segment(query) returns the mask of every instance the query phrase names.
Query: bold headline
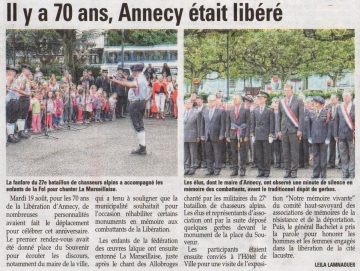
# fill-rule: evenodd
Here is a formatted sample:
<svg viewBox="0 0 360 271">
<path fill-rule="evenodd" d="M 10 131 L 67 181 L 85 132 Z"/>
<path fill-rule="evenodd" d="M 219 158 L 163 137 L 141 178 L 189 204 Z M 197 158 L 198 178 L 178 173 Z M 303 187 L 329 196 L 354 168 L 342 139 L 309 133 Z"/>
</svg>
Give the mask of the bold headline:
<svg viewBox="0 0 360 271">
<path fill-rule="evenodd" d="M 127 3 L 122 3 L 119 7 L 119 11 L 117 21 L 122 22 L 161 22 L 159 21 L 174 22 L 177 27 L 181 24 L 183 14 L 187 14 L 190 22 L 225 22 L 231 20 L 235 22 L 256 21 L 254 22 L 269 21 L 273 21 L 277 22 L 282 20 L 283 13 L 279 3 L 272 7 L 267 7 L 262 3 L 255 5 L 251 5 L 248 3 L 234 3 L 229 9 L 227 5 L 218 4 L 214 7 L 194 3 L 189 10 L 184 12 L 184 8 L 130 8 Z M 80 8 L 75 11 L 70 3 L 63 4 L 59 3 L 55 3 L 53 7 L 56 12 L 55 18 L 49 18 L 48 13 L 48 8 L 41 8 L 35 11 L 33 8 L 22 8 L 18 7 L 17 3 L 7 3 L 7 22 L 16 22 L 19 14 L 25 17 L 25 26 L 29 26 L 32 21 L 37 20 L 41 22 L 56 21 L 62 21 L 69 22 L 75 20 L 79 22 L 108 22 L 110 25 L 113 21 L 113 17 L 110 16 L 108 8 Z M 231 19 L 228 13 L 232 14 Z"/>
</svg>

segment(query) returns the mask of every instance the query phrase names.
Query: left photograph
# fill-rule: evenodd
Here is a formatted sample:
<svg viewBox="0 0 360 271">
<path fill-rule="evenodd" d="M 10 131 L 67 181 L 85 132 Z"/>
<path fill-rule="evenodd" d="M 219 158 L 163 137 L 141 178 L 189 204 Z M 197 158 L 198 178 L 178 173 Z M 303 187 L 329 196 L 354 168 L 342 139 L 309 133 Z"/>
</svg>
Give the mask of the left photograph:
<svg viewBox="0 0 360 271">
<path fill-rule="evenodd" d="M 73 29 L 52 30 L 6 30 L 6 163 L 8 176 L 177 176 L 177 135 L 178 59 L 177 30 L 93 30 L 81 31 Z"/>
</svg>

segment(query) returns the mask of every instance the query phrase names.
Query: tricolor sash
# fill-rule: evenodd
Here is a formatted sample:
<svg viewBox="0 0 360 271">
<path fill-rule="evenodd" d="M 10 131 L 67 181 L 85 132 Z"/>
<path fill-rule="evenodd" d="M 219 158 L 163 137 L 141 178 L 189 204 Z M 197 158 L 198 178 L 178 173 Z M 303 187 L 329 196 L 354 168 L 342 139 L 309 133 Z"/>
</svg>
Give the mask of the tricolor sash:
<svg viewBox="0 0 360 271">
<path fill-rule="evenodd" d="M 244 123 L 239 126 L 233 123 L 231 123 L 230 131 L 231 130 L 236 131 L 238 139 L 245 136 L 245 132 L 247 127 L 246 123 Z"/>
<path fill-rule="evenodd" d="M 350 129 L 353 131 L 355 130 L 354 124 L 353 123 L 350 117 L 345 104 L 344 102 L 341 107 L 340 105 L 340 108 L 344 117 L 345 121 Z"/>
<path fill-rule="evenodd" d="M 285 101 L 285 99 L 282 99 L 281 102 L 282 105 L 286 114 L 294 126 L 297 128 L 299 127 L 299 122 L 295 115 L 293 113 L 290 108 Z"/>
</svg>

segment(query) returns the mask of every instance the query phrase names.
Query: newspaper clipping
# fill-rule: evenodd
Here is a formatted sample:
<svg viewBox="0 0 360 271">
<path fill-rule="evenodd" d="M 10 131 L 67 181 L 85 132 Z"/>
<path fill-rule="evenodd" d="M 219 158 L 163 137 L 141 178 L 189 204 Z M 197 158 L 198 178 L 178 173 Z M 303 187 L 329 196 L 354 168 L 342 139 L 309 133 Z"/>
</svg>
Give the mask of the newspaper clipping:
<svg viewBox="0 0 360 271">
<path fill-rule="evenodd" d="M 359 228 L 357 171 L 359 155 L 355 136 L 357 97 L 359 81 L 359 41 L 360 5 L 356 0 L 284 1 L 163 1 L 42 1 L 8 0 L 0 5 L 3 23 L 0 37 L 3 56 L 0 60 L 5 73 L 1 76 L 7 89 L 1 96 L 4 107 L 0 107 L 4 159 L 0 169 L 2 178 L 1 245 L 0 270 L 170 270 L 359 270 Z"/>
</svg>

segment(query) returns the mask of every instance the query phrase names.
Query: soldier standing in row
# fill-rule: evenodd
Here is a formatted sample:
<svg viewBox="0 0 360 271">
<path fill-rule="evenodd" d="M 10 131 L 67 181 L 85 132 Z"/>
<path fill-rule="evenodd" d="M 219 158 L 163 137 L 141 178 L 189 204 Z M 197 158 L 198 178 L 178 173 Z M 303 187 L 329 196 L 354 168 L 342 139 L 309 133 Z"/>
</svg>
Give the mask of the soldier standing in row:
<svg viewBox="0 0 360 271">
<path fill-rule="evenodd" d="M 313 162 L 313 173 L 312 178 L 326 178 L 327 151 L 327 147 L 330 142 L 331 129 L 329 127 L 330 114 L 327 110 L 323 108 L 324 103 L 324 99 L 321 97 L 315 97 L 313 98 L 315 110 L 311 111 L 309 115 L 309 121 L 307 122 L 307 126 L 308 142 L 312 144 Z"/>
<path fill-rule="evenodd" d="M 275 129 L 273 111 L 266 107 L 266 101 L 269 96 L 267 92 L 260 91 L 258 98 L 259 106 L 253 110 L 253 116 L 251 126 L 251 133 L 250 135 L 255 145 L 257 159 L 258 169 L 258 173 L 257 177 L 269 177 L 270 173 L 270 168 L 271 144 L 273 141 L 274 133 Z"/>
</svg>

